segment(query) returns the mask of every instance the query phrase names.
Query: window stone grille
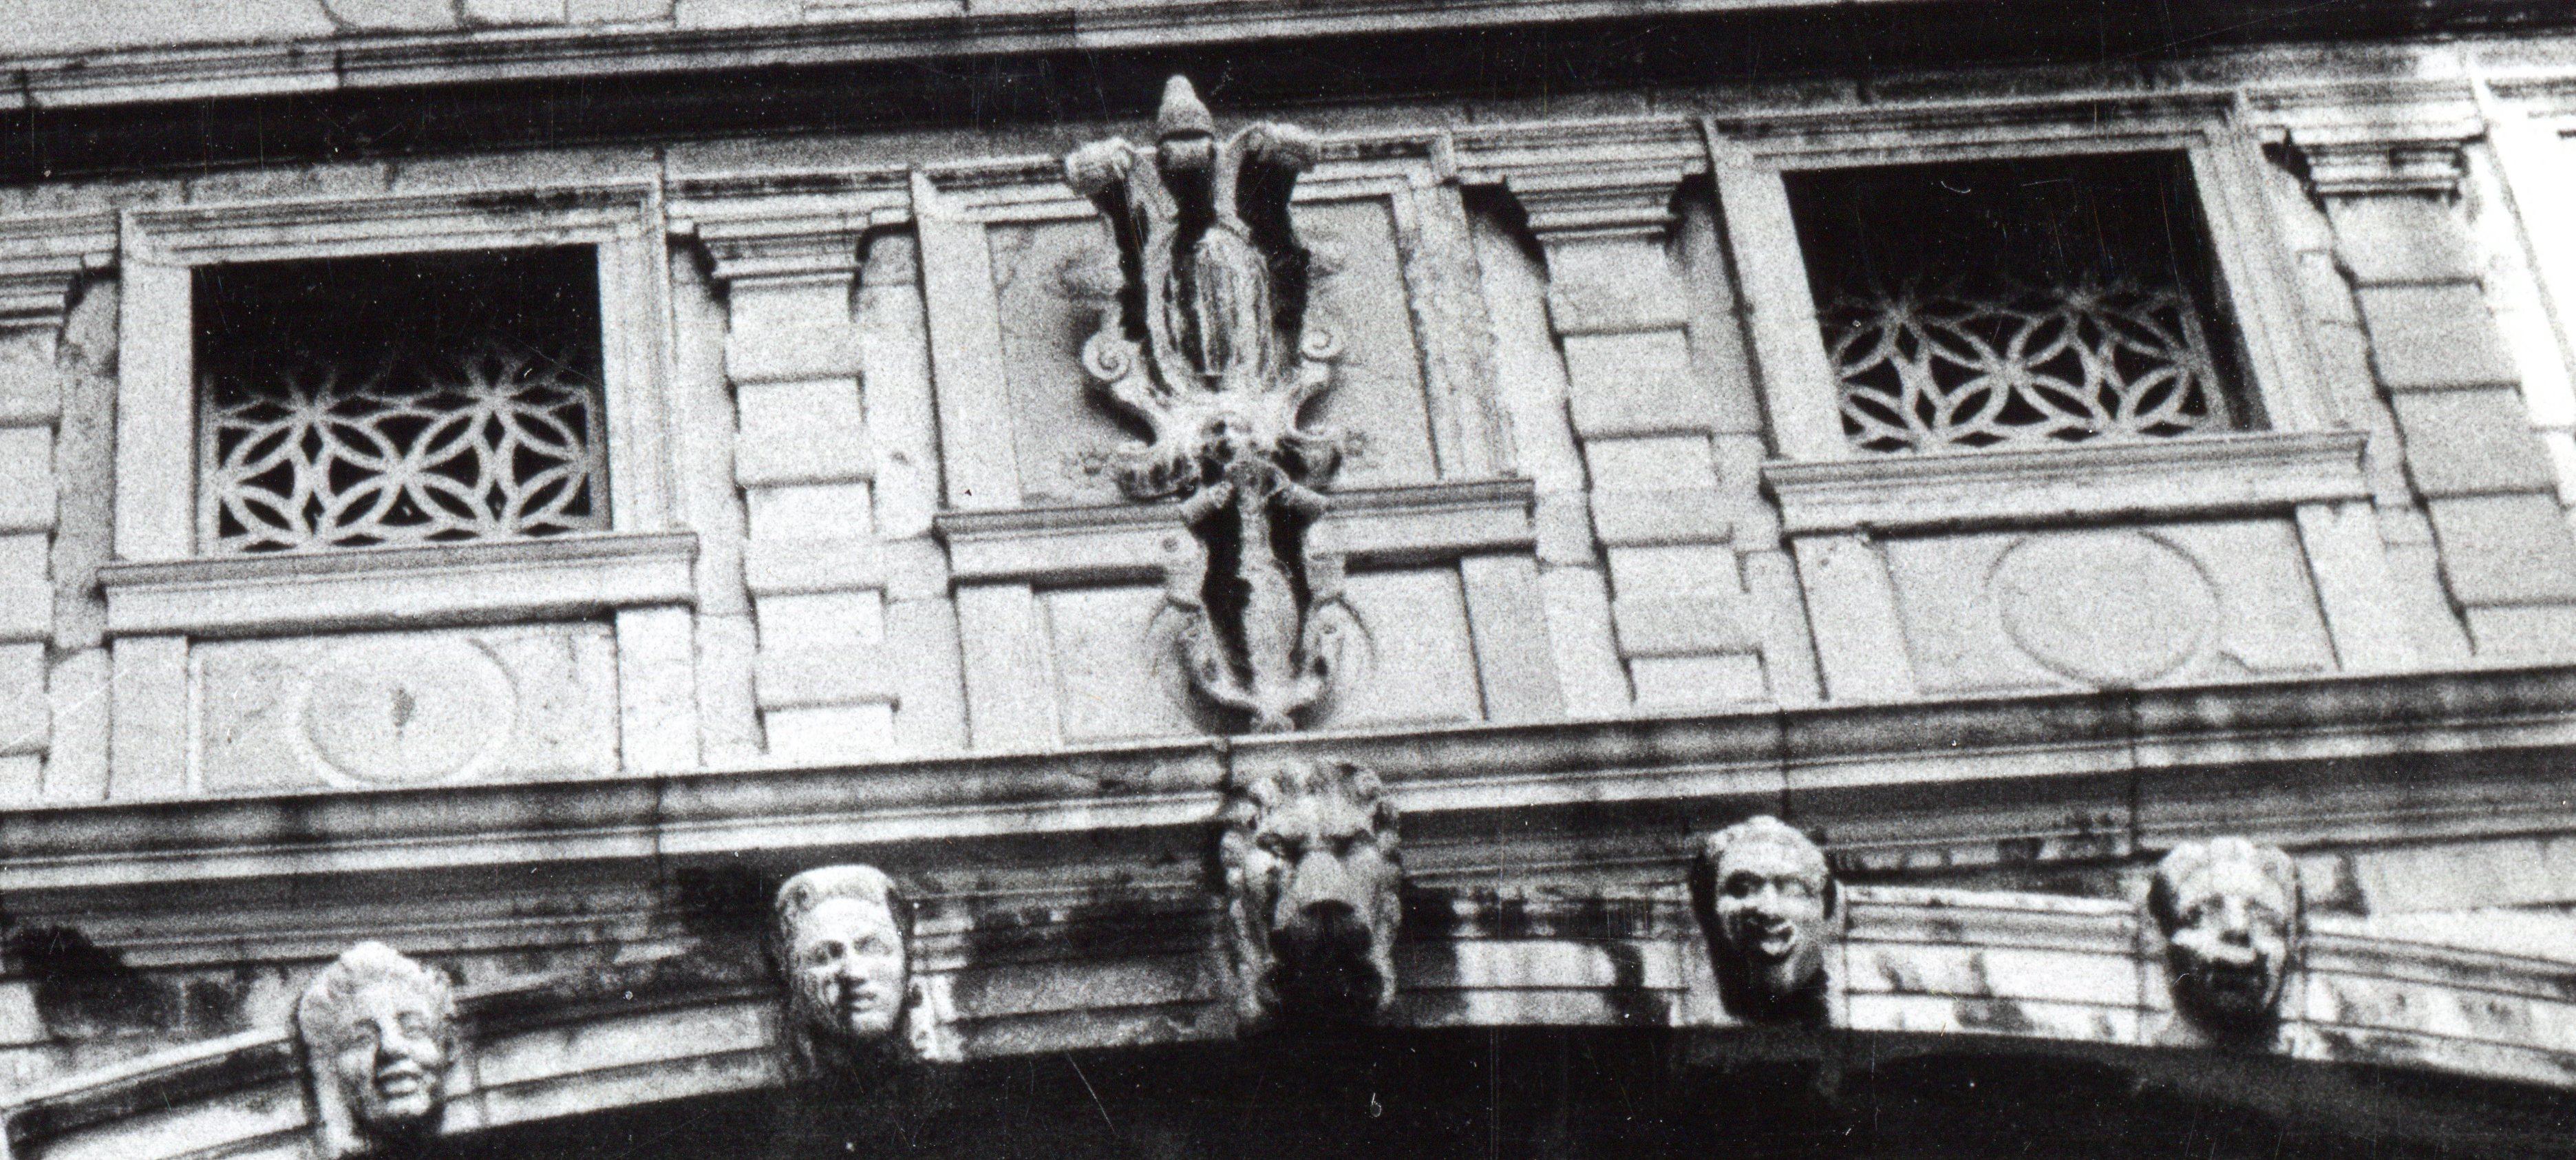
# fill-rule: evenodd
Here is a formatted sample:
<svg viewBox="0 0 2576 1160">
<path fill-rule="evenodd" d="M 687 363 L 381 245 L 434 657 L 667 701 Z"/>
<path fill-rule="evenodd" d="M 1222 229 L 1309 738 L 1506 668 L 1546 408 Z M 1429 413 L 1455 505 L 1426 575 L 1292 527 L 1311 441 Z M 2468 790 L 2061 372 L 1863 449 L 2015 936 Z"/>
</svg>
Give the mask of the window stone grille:
<svg viewBox="0 0 2576 1160">
<path fill-rule="evenodd" d="M 1875 452 L 1945 451 L 2014 444 L 2170 437 L 2251 426 L 2253 417 L 2237 391 L 2229 335 L 2215 313 L 2203 232 L 2176 159 L 2151 155 L 1882 169 L 1808 175 L 1792 193 L 1827 348 L 1838 375 L 1844 431 L 1856 447 Z"/>
<path fill-rule="evenodd" d="M 200 520 L 203 543 L 216 554 L 290 552 L 537 536 L 607 528 L 605 435 L 595 297 L 587 250 L 565 252 L 355 260 L 219 269 L 200 279 L 199 304 L 212 321 L 199 335 Z"/>
</svg>

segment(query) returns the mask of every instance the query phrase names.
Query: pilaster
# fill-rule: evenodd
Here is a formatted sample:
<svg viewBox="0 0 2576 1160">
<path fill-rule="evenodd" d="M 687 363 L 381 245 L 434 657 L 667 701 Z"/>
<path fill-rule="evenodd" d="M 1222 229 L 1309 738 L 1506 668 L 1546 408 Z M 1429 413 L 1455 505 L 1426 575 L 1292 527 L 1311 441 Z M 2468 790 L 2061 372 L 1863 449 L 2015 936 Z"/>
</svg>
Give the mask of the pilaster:
<svg viewBox="0 0 2576 1160">
<path fill-rule="evenodd" d="M 1772 624 L 1790 571 L 1742 554 L 1779 554 L 1776 530 L 1761 520 L 1754 529 L 1767 543 L 1737 543 L 1740 519 L 1760 506 L 1753 463 L 1759 459 L 1758 431 L 1736 431 L 1723 417 L 1740 410 L 1721 398 L 1701 293 L 1729 288 L 1716 262 L 1691 263 L 1676 202 L 1686 178 L 1707 168 L 1704 149 L 1684 125 L 1632 126 L 1624 137 L 1600 128 L 1562 140 L 1484 144 L 1494 175 L 1519 206 L 1544 255 L 1546 320 L 1562 355 L 1568 416 L 1588 481 L 1588 537 L 1542 536 L 1542 565 L 1551 572 L 1604 565 L 1614 649 L 1640 707 L 1677 708 L 1812 697 L 1812 663 L 1782 663 L 1807 647 L 1801 632 L 1792 651 Z M 1543 575 L 1553 632 L 1581 631 L 1583 619 L 1555 606 L 1578 600 L 1603 582 Z"/>
<path fill-rule="evenodd" d="M 104 554 L 105 512 L 68 529 L 64 522 L 64 496 L 82 492 L 66 474 L 77 474 L 71 453 L 105 449 L 58 446 L 65 437 L 78 442 L 88 427 L 65 423 L 63 332 L 82 273 L 111 263 L 116 238 L 111 220 L 85 217 L 29 220 L 0 227 L 0 808 L 47 799 L 96 801 L 105 779 L 104 744 L 80 745 L 85 729 L 62 730 L 58 716 L 86 722 L 100 714 L 58 713 L 57 706 L 104 699 L 106 668 L 97 652 L 98 639 L 60 642 L 74 647 L 56 655 L 59 608 L 91 600 L 84 570 Z M 84 574 L 80 584 L 60 583 L 74 571 Z"/>
<path fill-rule="evenodd" d="M 2402 527 L 2427 523 L 2444 588 L 2464 623 L 2472 652 L 2480 659 L 2561 660 L 2576 657 L 2576 542 L 2561 511 L 2551 466 L 2521 394 L 2521 373 L 2488 301 L 2485 265 L 2462 206 L 2468 170 L 2464 129 L 2447 125 L 2293 132 L 2291 139 L 2305 162 L 2307 185 L 2332 230 L 2335 265 L 2348 287 L 2372 374 L 2400 437 L 2415 519 L 2403 511 L 2382 514 Z M 2404 566 L 2405 537 L 2392 537 L 2392 563 Z"/>
<path fill-rule="evenodd" d="M 937 647 L 941 620 L 953 655 L 953 618 L 888 607 L 892 560 L 918 561 L 929 542 L 924 518 L 890 529 L 880 517 L 879 464 L 886 458 L 873 430 L 867 304 L 902 312 L 904 303 L 872 302 L 861 288 L 862 257 L 873 225 L 901 220 L 899 192 L 864 188 L 826 201 L 753 198 L 700 211 L 695 227 L 727 306 L 722 373 L 732 389 L 736 426 L 731 468 L 746 511 L 742 582 L 755 637 L 753 698 L 771 757 L 829 762 L 879 755 L 897 746 L 907 655 Z M 922 463 L 915 423 L 904 423 L 903 464 Z M 914 598 L 945 602 L 944 584 L 920 584 Z M 713 639 L 738 637 L 733 625 L 714 625 Z M 940 729 L 915 740 L 936 742 Z"/>
</svg>

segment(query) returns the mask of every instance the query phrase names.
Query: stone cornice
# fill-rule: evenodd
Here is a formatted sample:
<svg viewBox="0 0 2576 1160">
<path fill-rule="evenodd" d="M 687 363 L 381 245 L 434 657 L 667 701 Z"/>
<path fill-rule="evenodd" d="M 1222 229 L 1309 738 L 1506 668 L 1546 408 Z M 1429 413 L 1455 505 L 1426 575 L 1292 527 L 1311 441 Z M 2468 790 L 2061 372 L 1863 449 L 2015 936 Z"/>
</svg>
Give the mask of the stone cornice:
<svg viewBox="0 0 2576 1160">
<path fill-rule="evenodd" d="M 98 214 L 0 220 L 0 327 L 19 325 L 45 325 L 59 322 L 74 281 L 84 270 L 105 268 L 113 263 L 117 244 L 117 224 L 113 216 Z"/>
<path fill-rule="evenodd" d="M 1353 760 L 1381 771 L 1408 820 L 1626 803 L 1666 810 L 1785 810 L 1838 837 L 1835 850 L 1869 864 L 1870 835 L 1885 827 L 1909 847 L 1955 847 L 1954 860 L 1998 842 L 2099 853 L 2140 833 L 2189 833 L 2196 793 L 2228 796 L 2227 825 L 2292 845 L 2360 823 L 2442 833 L 2517 833 L 2567 825 L 2564 777 L 2499 755 L 2576 748 L 2576 668 L 2478 671 L 1744 712 L 1711 716 L 1090 747 L 1048 752 L 917 758 L 838 768 L 756 768 L 697 775 L 110 805 L 0 813 L 0 892 L 32 908 L 40 895 L 184 881 L 269 880 L 586 862 L 654 865 L 667 858 L 864 851 L 891 863 L 958 858 L 975 842 L 1048 843 L 1060 835 L 1161 832 L 1185 839 L 1212 814 L 1233 755 L 1282 748 Z M 2340 786 L 2332 801 L 2293 792 L 2258 810 L 2244 807 L 2245 778 L 2296 777 L 2301 763 L 2330 763 Z M 1514 855 L 1481 847 L 1426 854 L 1419 872 L 1474 879 Z M 2070 818 L 2066 795 L 2079 792 L 2105 814 Z M 2209 769 L 2237 769 L 2239 780 L 2222 788 L 2206 781 Z M 1980 809 L 1955 810 L 1939 802 L 1970 790 Z M 2448 761 L 2438 794 L 2420 766 Z M 2476 768 L 2455 768 L 2461 754 L 2482 755 Z M 2004 802 L 2046 803 L 2016 815 Z"/>
<path fill-rule="evenodd" d="M 671 180 L 664 191 L 672 234 L 697 236 L 712 259 L 712 275 L 720 281 L 854 275 L 859 267 L 861 244 L 868 230 L 907 222 L 911 212 L 908 171 L 897 167 L 854 170 L 697 175 Z"/>
<path fill-rule="evenodd" d="M 2255 434 L 1998 449 L 1938 454 L 1881 455 L 1827 462 L 1772 462 L 1763 466 L 1763 480 L 1782 503 L 1784 530 L 1793 535 L 1861 530 L 1906 531 L 2085 518 L 2203 515 L 2218 512 L 2285 509 L 2303 503 L 2357 500 L 2369 495 L 2359 461 L 2366 439 L 2360 432 Z"/>
</svg>

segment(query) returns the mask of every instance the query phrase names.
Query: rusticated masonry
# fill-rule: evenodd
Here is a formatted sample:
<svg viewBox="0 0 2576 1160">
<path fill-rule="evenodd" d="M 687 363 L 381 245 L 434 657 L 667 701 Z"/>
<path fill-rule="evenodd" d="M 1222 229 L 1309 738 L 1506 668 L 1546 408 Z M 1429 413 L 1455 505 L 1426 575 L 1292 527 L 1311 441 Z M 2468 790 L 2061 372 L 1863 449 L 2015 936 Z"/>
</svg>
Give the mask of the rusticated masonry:
<svg viewBox="0 0 2576 1160">
<path fill-rule="evenodd" d="M 1211 116 L 1186 78 L 1175 76 L 1167 87 L 1150 148 L 1115 139 L 1084 145 L 1065 159 L 1067 184 L 1096 204 L 1114 226 L 1123 276 L 1118 303 L 1083 349 L 1086 369 L 1109 400 L 1147 424 L 1153 439 L 1128 449 L 1116 472 L 1124 494 L 1136 500 L 1181 499 L 1181 517 L 1202 549 L 1191 563 L 1173 567 L 1167 594 L 1186 622 L 1174 644 L 1194 691 L 1260 732 L 1288 731 L 1329 692 L 1338 586 L 1328 565 L 1308 556 L 1305 535 L 1328 506 L 1322 493 L 1338 465 L 1339 447 L 1332 434 L 1301 426 L 1302 411 L 1331 384 L 1331 336 L 1306 325 L 1311 256 L 1295 235 L 1287 207 L 1295 181 L 1318 158 L 1315 139 L 1291 125 L 1255 124 L 1218 141 Z"/>
</svg>

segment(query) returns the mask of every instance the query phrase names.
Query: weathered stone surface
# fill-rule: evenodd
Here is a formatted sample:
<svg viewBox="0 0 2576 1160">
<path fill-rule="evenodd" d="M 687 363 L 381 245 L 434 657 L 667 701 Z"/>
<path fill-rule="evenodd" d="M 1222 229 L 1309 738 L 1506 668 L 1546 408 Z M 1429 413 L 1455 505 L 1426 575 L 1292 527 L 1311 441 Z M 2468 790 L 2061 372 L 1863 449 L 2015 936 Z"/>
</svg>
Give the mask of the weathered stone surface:
<svg viewBox="0 0 2576 1160">
<path fill-rule="evenodd" d="M 53 473 L 53 430 L 44 426 L 0 427 L 0 532 L 44 531 L 54 527 L 56 519 L 55 479 Z"/>
<path fill-rule="evenodd" d="M 2371 344 L 2372 360 L 2382 386 L 2393 392 L 2514 384 L 2520 377 L 2477 283 L 2370 286 L 2356 292 Z"/>
<path fill-rule="evenodd" d="M 113 6 L 80 0 L 28 0 L 12 9 L 12 51 L 30 54 L 60 53 L 178 43 L 213 43 L 331 36 L 337 27 L 332 9 L 318 0 L 247 0 L 213 6 L 189 0 L 126 0 Z"/>
<path fill-rule="evenodd" d="M 302 785 L 395 786 L 502 777 L 599 776 L 617 771 L 617 682 L 613 638 L 604 624 L 461 630 L 279 640 L 199 643 L 191 649 L 199 714 L 193 725 L 202 781 L 209 791 L 235 793 Z"/>
<path fill-rule="evenodd" d="M 2448 199 L 2429 196 L 2378 196 L 2327 198 L 2326 210 L 2336 235 L 2336 255 L 2355 283 L 2364 287 L 2394 283 L 2463 282 L 2478 278 L 2484 272 L 2461 210 Z"/>
<path fill-rule="evenodd" d="M 2525 604 L 2576 600 L 2576 540 L 2572 540 L 2562 511 L 2551 494 L 2529 493 L 2440 500 L 2426 505 L 2437 539 L 2444 573 L 2454 600 L 2469 606 Z"/>
<path fill-rule="evenodd" d="M 2394 394 L 2389 401 L 2404 437 L 2406 464 L 2418 491 L 2429 498 L 2556 489 L 2559 483 L 2518 393 L 2509 388 L 2496 387 L 2427 393 Z"/>
</svg>

